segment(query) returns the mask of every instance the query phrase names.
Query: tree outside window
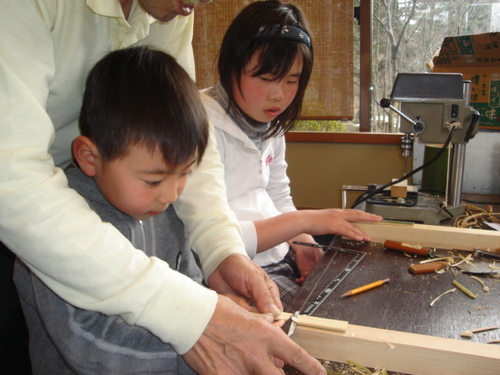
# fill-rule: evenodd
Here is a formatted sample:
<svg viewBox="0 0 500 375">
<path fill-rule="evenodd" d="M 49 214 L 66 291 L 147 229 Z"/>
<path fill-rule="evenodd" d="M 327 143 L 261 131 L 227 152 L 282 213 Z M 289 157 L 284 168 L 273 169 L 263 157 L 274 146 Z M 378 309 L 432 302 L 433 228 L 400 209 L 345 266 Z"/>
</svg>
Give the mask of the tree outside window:
<svg viewBox="0 0 500 375">
<path fill-rule="evenodd" d="M 445 37 L 477 34 L 491 32 L 500 32 L 500 1 L 480 0 L 354 0 L 354 7 L 362 6 L 371 1 L 373 12 L 370 22 L 353 19 L 354 41 L 354 110 L 353 119 L 349 121 L 302 121 L 296 129 L 304 131 L 357 131 L 359 127 L 360 95 L 360 42 L 360 27 L 371 27 L 372 49 L 371 62 L 371 84 L 369 88 L 371 101 L 371 116 L 369 128 L 371 132 L 392 133 L 399 131 L 399 117 L 392 112 L 382 109 L 379 105 L 380 99 L 390 95 L 397 72 L 426 72 L 434 54 L 438 51 Z"/>
</svg>

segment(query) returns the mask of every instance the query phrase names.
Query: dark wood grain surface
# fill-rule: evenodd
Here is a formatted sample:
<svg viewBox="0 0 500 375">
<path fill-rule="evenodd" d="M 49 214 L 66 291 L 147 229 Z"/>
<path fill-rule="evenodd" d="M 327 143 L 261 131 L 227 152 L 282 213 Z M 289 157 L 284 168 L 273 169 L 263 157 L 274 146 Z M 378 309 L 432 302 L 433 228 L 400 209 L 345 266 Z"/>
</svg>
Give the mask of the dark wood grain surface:
<svg viewBox="0 0 500 375">
<path fill-rule="evenodd" d="M 454 273 L 450 268 L 441 274 L 433 273 L 416 275 L 409 272 L 409 264 L 415 264 L 425 258 L 406 255 L 402 253 L 384 249 L 381 244 L 343 240 L 341 247 L 366 252 L 366 256 L 348 275 L 313 314 L 315 316 L 347 321 L 351 324 L 463 340 L 459 334 L 467 330 L 492 326 L 500 326 L 500 276 L 477 275 L 489 288 L 489 293 L 484 292 L 480 283 L 464 273 Z M 328 250 L 286 310 L 290 312 L 299 310 L 303 311 L 352 259 L 352 255 Z M 385 278 L 391 278 L 389 283 L 347 298 L 340 297 L 343 293 L 360 286 Z M 430 302 L 440 294 L 454 287 L 452 280 L 456 280 L 476 294 L 477 298 L 473 299 L 459 290 L 444 295 L 431 307 Z M 500 329 L 474 335 L 469 341 L 484 342 L 500 339 Z M 318 242 L 328 244 L 329 236 L 319 237 Z"/>
</svg>

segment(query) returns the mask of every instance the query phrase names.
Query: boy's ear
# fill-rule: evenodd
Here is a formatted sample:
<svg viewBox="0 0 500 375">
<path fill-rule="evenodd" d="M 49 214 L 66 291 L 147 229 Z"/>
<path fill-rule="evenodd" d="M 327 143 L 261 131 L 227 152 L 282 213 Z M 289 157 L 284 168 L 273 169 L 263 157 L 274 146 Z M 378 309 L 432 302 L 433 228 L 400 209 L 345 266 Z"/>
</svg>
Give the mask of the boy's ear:
<svg viewBox="0 0 500 375">
<path fill-rule="evenodd" d="M 97 167 L 97 163 L 99 163 L 100 155 L 98 150 L 94 142 L 85 136 L 79 136 L 72 142 L 72 149 L 73 157 L 84 174 L 90 177 L 94 177 L 96 175 Z"/>
</svg>

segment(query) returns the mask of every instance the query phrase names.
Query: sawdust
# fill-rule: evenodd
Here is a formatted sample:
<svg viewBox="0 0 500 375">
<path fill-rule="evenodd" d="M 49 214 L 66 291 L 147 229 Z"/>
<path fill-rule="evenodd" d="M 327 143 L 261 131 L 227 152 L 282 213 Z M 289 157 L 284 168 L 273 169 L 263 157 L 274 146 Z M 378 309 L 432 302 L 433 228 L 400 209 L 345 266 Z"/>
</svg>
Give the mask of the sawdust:
<svg viewBox="0 0 500 375">
<path fill-rule="evenodd" d="M 361 367 L 357 367 L 356 365 L 329 361 L 321 361 L 326 370 L 328 375 L 380 375 L 384 374 L 391 375 L 410 375 L 406 374 L 395 372 L 386 371 L 381 369 L 376 369 Z M 285 374 L 288 375 L 304 375 L 296 370 L 285 366 Z M 366 368 L 369 372 L 365 371 Z"/>
</svg>

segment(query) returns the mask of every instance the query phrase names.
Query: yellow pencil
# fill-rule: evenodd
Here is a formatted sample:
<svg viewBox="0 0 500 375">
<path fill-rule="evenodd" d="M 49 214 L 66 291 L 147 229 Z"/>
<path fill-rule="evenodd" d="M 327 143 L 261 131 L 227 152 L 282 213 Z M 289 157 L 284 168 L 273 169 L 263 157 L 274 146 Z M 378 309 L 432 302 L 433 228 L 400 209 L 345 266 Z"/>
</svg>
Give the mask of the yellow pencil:
<svg viewBox="0 0 500 375">
<path fill-rule="evenodd" d="M 353 289 L 343 294 L 341 297 L 342 298 L 354 295 L 360 293 L 364 291 L 369 290 L 382 285 L 389 282 L 391 280 L 388 278 L 383 280 L 379 280 L 369 284 Z"/>
</svg>

